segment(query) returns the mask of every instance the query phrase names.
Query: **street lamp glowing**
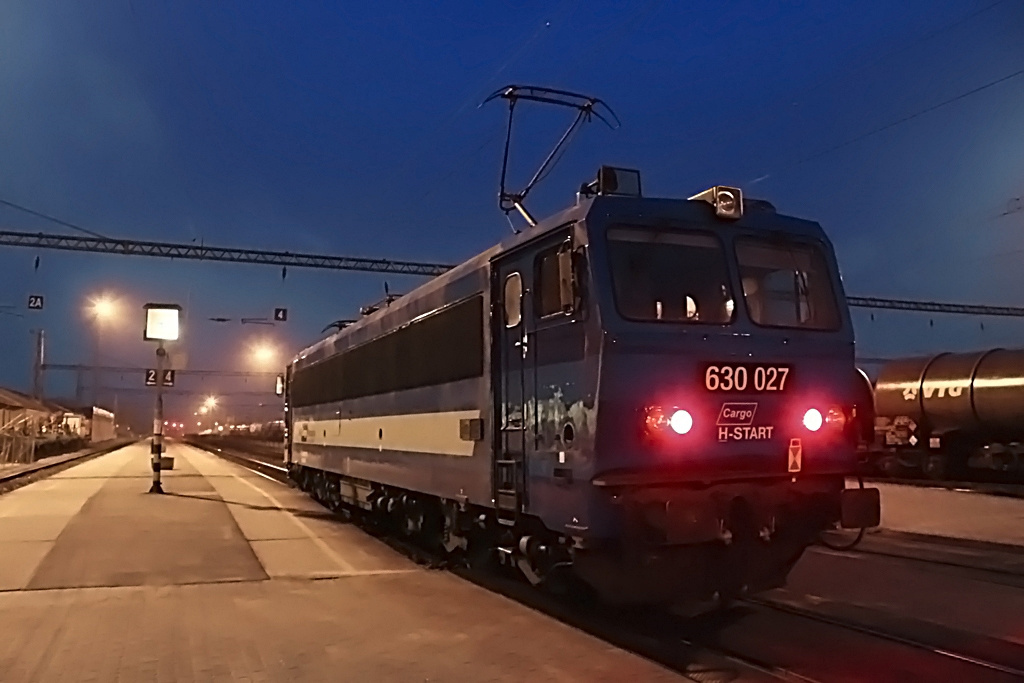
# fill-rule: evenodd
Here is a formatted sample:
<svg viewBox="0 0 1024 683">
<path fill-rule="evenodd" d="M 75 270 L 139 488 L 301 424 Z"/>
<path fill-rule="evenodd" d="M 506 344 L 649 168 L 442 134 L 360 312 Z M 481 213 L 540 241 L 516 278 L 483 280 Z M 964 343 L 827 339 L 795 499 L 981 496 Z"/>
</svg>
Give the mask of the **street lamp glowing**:
<svg viewBox="0 0 1024 683">
<path fill-rule="evenodd" d="M 217 397 L 211 395 L 206 398 L 203 407 L 208 410 L 212 409 L 216 407 L 218 403 Z"/>
<path fill-rule="evenodd" d="M 96 319 L 102 321 L 109 320 L 115 316 L 117 311 L 117 303 L 115 299 L 109 295 L 104 294 L 91 300 L 91 310 Z"/>
<path fill-rule="evenodd" d="M 250 351 L 252 362 L 260 367 L 268 367 L 274 365 L 278 358 L 278 350 L 272 343 L 265 341 L 260 341 L 251 346 Z"/>
</svg>

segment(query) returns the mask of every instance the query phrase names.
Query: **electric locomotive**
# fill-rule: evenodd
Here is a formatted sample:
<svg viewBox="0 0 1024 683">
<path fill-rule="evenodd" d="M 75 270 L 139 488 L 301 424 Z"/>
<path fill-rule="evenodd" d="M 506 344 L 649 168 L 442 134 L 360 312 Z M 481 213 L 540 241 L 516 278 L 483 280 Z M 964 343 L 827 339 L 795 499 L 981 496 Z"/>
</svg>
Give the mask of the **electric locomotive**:
<svg viewBox="0 0 1024 683">
<path fill-rule="evenodd" d="M 855 470 L 862 415 L 852 327 L 833 250 L 819 224 L 779 214 L 769 203 L 745 198 L 737 188 L 716 187 L 688 199 L 644 198 L 637 171 L 603 166 L 594 182 L 582 186 L 573 205 L 434 279 L 301 352 L 286 369 L 286 460 L 293 479 L 330 507 L 359 508 L 451 553 L 472 557 L 494 555 L 537 584 L 565 572 L 584 582 L 609 602 L 640 604 L 695 603 L 777 587 L 823 529 L 872 527 L 880 521 L 878 489 L 846 488 L 845 478 Z"/>
</svg>

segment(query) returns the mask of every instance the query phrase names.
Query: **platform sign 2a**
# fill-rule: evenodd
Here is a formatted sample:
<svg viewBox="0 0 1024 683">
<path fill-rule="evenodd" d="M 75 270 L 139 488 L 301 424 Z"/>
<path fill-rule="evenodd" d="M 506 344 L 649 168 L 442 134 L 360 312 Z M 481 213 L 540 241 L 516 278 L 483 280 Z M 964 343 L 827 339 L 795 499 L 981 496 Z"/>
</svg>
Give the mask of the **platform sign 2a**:
<svg viewBox="0 0 1024 683">
<path fill-rule="evenodd" d="M 28 297 L 27 308 L 30 310 L 42 310 L 44 307 L 44 295 L 29 295 Z"/>
<path fill-rule="evenodd" d="M 145 386 L 157 386 L 157 381 L 158 373 L 157 369 L 146 369 L 145 382 Z M 163 372 L 163 386 L 168 387 L 173 387 L 175 379 L 175 370 L 171 369 L 165 369 Z"/>
</svg>

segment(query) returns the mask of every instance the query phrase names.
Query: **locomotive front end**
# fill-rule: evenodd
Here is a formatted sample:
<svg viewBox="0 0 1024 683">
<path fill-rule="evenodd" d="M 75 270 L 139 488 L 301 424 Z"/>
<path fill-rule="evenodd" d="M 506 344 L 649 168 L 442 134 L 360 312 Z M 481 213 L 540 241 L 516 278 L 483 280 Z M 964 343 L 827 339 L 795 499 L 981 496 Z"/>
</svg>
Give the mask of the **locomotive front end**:
<svg viewBox="0 0 1024 683">
<path fill-rule="evenodd" d="M 596 202 L 588 216 L 591 264 L 603 330 L 592 478 L 591 523 L 573 558 L 577 573 L 609 600 L 628 602 L 695 602 L 779 587 L 804 551 L 825 530 L 835 527 L 862 528 L 879 524 L 878 490 L 846 487 L 846 478 L 855 472 L 857 443 L 866 406 L 860 406 L 851 326 L 832 249 L 818 224 L 778 215 L 764 203 L 744 202 L 738 189 L 716 188 L 687 201 L 633 199 Z"/>
</svg>

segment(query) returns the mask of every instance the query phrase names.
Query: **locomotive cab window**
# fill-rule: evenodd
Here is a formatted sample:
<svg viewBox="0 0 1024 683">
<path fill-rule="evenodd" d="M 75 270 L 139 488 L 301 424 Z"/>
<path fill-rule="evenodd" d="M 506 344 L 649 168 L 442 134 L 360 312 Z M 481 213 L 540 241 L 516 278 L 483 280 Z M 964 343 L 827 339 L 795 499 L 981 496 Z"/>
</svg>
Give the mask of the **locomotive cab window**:
<svg viewBox="0 0 1024 683">
<path fill-rule="evenodd" d="M 522 305 L 522 282 L 520 274 L 516 272 L 509 275 L 506 279 L 504 287 L 503 300 L 505 319 L 505 327 L 510 328 L 518 326 L 521 321 L 522 313 L 521 309 Z"/>
<path fill-rule="evenodd" d="M 820 330 L 834 330 L 839 328 L 839 316 L 832 285 L 831 275 L 824 255 L 818 246 L 810 243 L 773 241 L 751 238 L 743 238 L 736 241 L 736 251 L 745 302 L 749 316 L 754 323 L 762 326 Z"/>
<path fill-rule="evenodd" d="M 728 324 L 733 318 L 733 301 L 724 250 L 720 241 L 713 234 L 626 227 L 609 229 L 608 242 L 614 298 L 619 314 L 628 320 L 703 324 Z"/>
<path fill-rule="evenodd" d="M 537 319 L 560 314 L 572 314 L 574 306 L 573 295 L 572 252 L 565 244 L 542 251 L 536 258 L 534 266 L 535 290 L 534 309 Z"/>
</svg>

